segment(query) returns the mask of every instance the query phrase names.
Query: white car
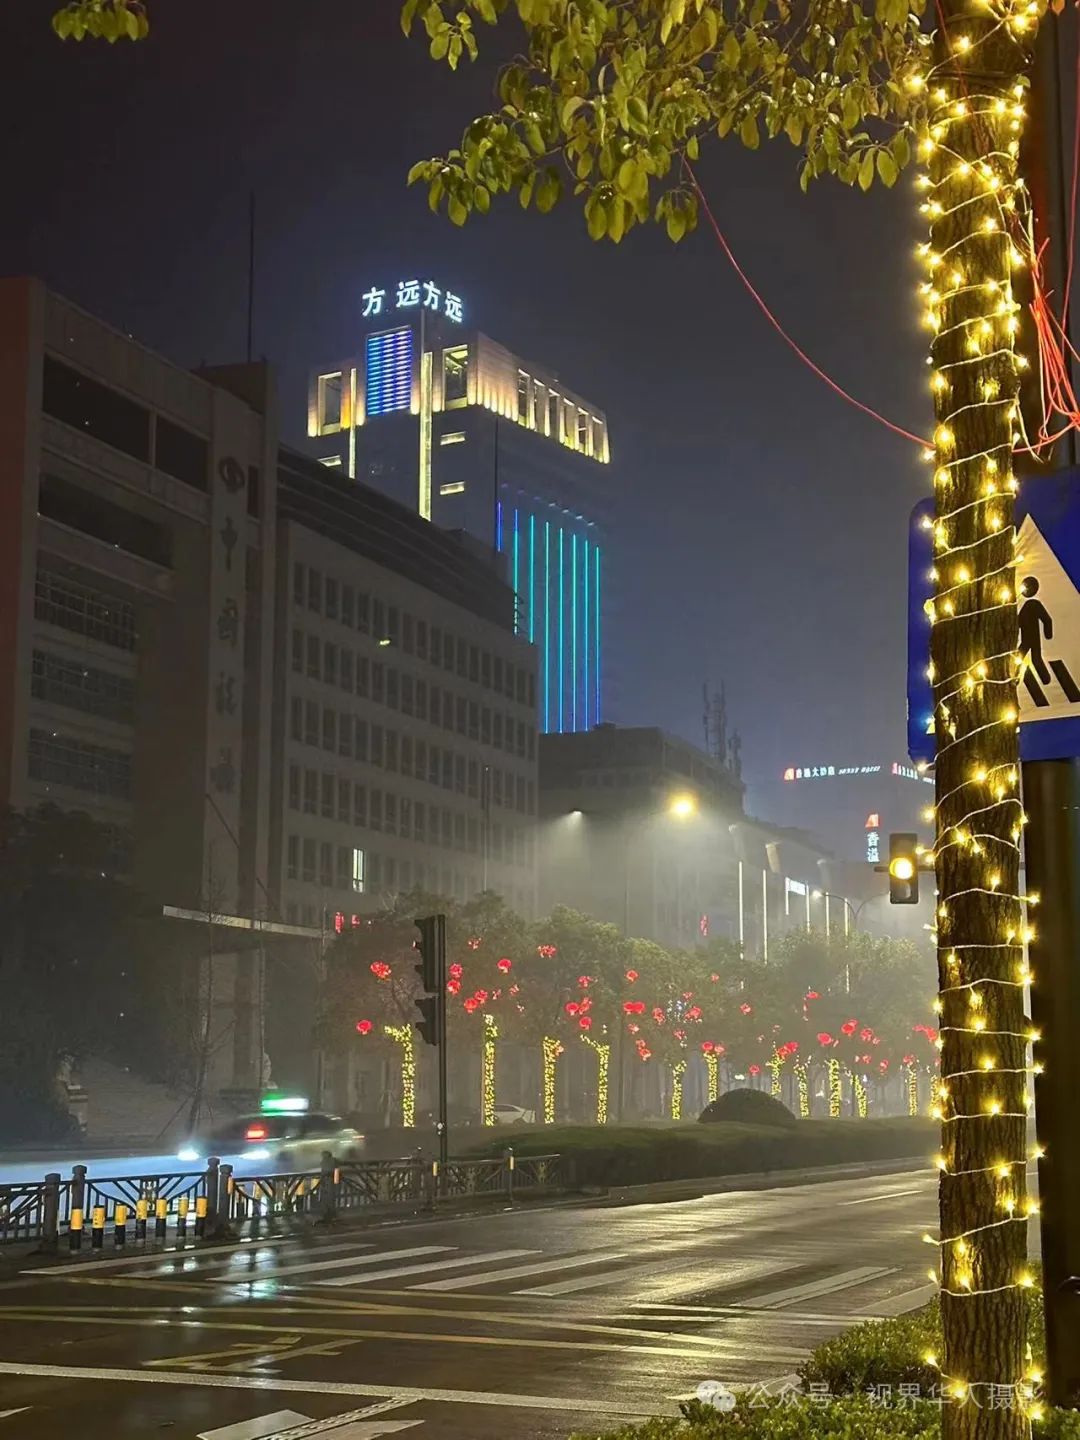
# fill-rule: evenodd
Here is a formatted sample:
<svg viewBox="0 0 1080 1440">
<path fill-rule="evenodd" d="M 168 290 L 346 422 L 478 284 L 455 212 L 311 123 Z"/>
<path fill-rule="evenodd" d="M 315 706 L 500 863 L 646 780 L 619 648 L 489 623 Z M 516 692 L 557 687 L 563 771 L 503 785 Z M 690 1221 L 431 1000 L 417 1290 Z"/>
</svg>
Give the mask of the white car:
<svg viewBox="0 0 1080 1440">
<path fill-rule="evenodd" d="M 535 1110 L 508 1104 L 496 1104 L 494 1108 L 494 1119 L 496 1125 L 523 1124 L 533 1124 L 536 1120 L 536 1114 Z"/>
</svg>

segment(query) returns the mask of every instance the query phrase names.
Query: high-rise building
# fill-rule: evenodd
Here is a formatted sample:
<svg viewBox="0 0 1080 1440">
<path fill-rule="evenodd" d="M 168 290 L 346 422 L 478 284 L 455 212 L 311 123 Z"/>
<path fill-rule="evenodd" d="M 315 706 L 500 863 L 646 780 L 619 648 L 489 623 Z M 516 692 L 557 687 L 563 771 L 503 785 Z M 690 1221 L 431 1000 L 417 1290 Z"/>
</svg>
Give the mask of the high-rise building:
<svg viewBox="0 0 1080 1440">
<path fill-rule="evenodd" d="M 430 282 L 404 281 L 384 289 L 374 288 L 364 293 L 360 352 L 312 374 L 308 426 L 315 456 L 327 465 L 390 494 L 442 528 L 463 531 L 500 554 L 517 600 L 515 629 L 539 650 L 539 723 L 545 733 L 587 730 L 604 719 L 604 634 L 607 581 L 603 468 L 611 459 L 605 414 L 542 367 L 528 363 L 480 331 L 470 329 L 461 299 Z"/>
</svg>

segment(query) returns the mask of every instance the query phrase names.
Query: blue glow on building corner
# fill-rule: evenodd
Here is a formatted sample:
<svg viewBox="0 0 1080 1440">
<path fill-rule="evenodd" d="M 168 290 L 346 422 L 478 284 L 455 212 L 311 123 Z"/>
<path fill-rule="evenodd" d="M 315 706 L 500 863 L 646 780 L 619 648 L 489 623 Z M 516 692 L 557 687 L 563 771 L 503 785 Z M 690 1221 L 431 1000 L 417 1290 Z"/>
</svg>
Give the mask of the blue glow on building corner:
<svg viewBox="0 0 1080 1440">
<path fill-rule="evenodd" d="M 515 592 L 515 629 L 538 647 L 541 728 L 544 733 L 586 730 L 601 722 L 601 627 L 602 606 L 601 551 L 592 524 L 559 508 L 521 499 L 512 510 L 501 500 L 497 502 L 496 547 L 508 557 L 511 581 Z M 543 554 L 537 557 L 537 530 L 543 525 Z"/>
</svg>

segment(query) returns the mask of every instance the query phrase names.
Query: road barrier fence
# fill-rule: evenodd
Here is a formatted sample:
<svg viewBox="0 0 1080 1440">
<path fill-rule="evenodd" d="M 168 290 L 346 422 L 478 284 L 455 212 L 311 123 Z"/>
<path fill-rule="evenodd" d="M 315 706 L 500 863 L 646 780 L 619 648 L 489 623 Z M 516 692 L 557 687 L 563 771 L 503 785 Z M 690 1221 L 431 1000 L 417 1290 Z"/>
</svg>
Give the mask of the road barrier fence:
<svg viewBox="0 0 1080 1440">
<path fill-rule="evenodd" d="M 318 1171 L 258 1175 L 236 1174 L 233 1166 L 211 1156 L 204 1171 L 110 1177 L 89 1176 L 86 1165 L 75 1165 L 69 1178 L 53 1171 L 37 1182 L 0 1184 L 0 1244 L 38 1241 L 40 1251 L 56 1252 L 64 1241 L 70 1251 L 121 1249 L 131 1240 L 143 1244 L 220 1237 L 245 1230 L 249 1235 L 289 1220 L 328 1222 L 340 1214 L 357 1214 L 370 1207 L 401 1204 L 433 1210 L 439 1201 L 501 1196 L 511 1203 L 518 1193 L 534 1194 L 572 1189 L 569 1161 L 560 1155 L 516 1156 L 511 1147 L 498 1157 L 450 1160 L 441 1174 L 438 1162 L 419 1155 L 400 1159 L 341 1163 L 325 1151 Z"/>
</svg>

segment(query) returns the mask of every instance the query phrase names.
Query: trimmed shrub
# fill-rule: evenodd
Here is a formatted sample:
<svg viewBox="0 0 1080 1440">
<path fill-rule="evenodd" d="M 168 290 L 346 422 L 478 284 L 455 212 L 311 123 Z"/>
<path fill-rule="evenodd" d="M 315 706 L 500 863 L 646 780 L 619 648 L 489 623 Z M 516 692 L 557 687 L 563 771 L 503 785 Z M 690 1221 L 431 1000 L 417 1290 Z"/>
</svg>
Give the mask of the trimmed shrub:
<svg viewBox="0 0 1080 1440">
<path fill-rule="evenodd" d="M 725 1121 L 731 1121 L 770 1126 L 798 1125 L 798 1119 L 792 1111 L 778 1099 L 764 1091 L 747 1088 L 738 1088 L 726 1092 L 707 1105 L 698 1118 L 699 1122 L 709 1124 Z"/>
</svg>

